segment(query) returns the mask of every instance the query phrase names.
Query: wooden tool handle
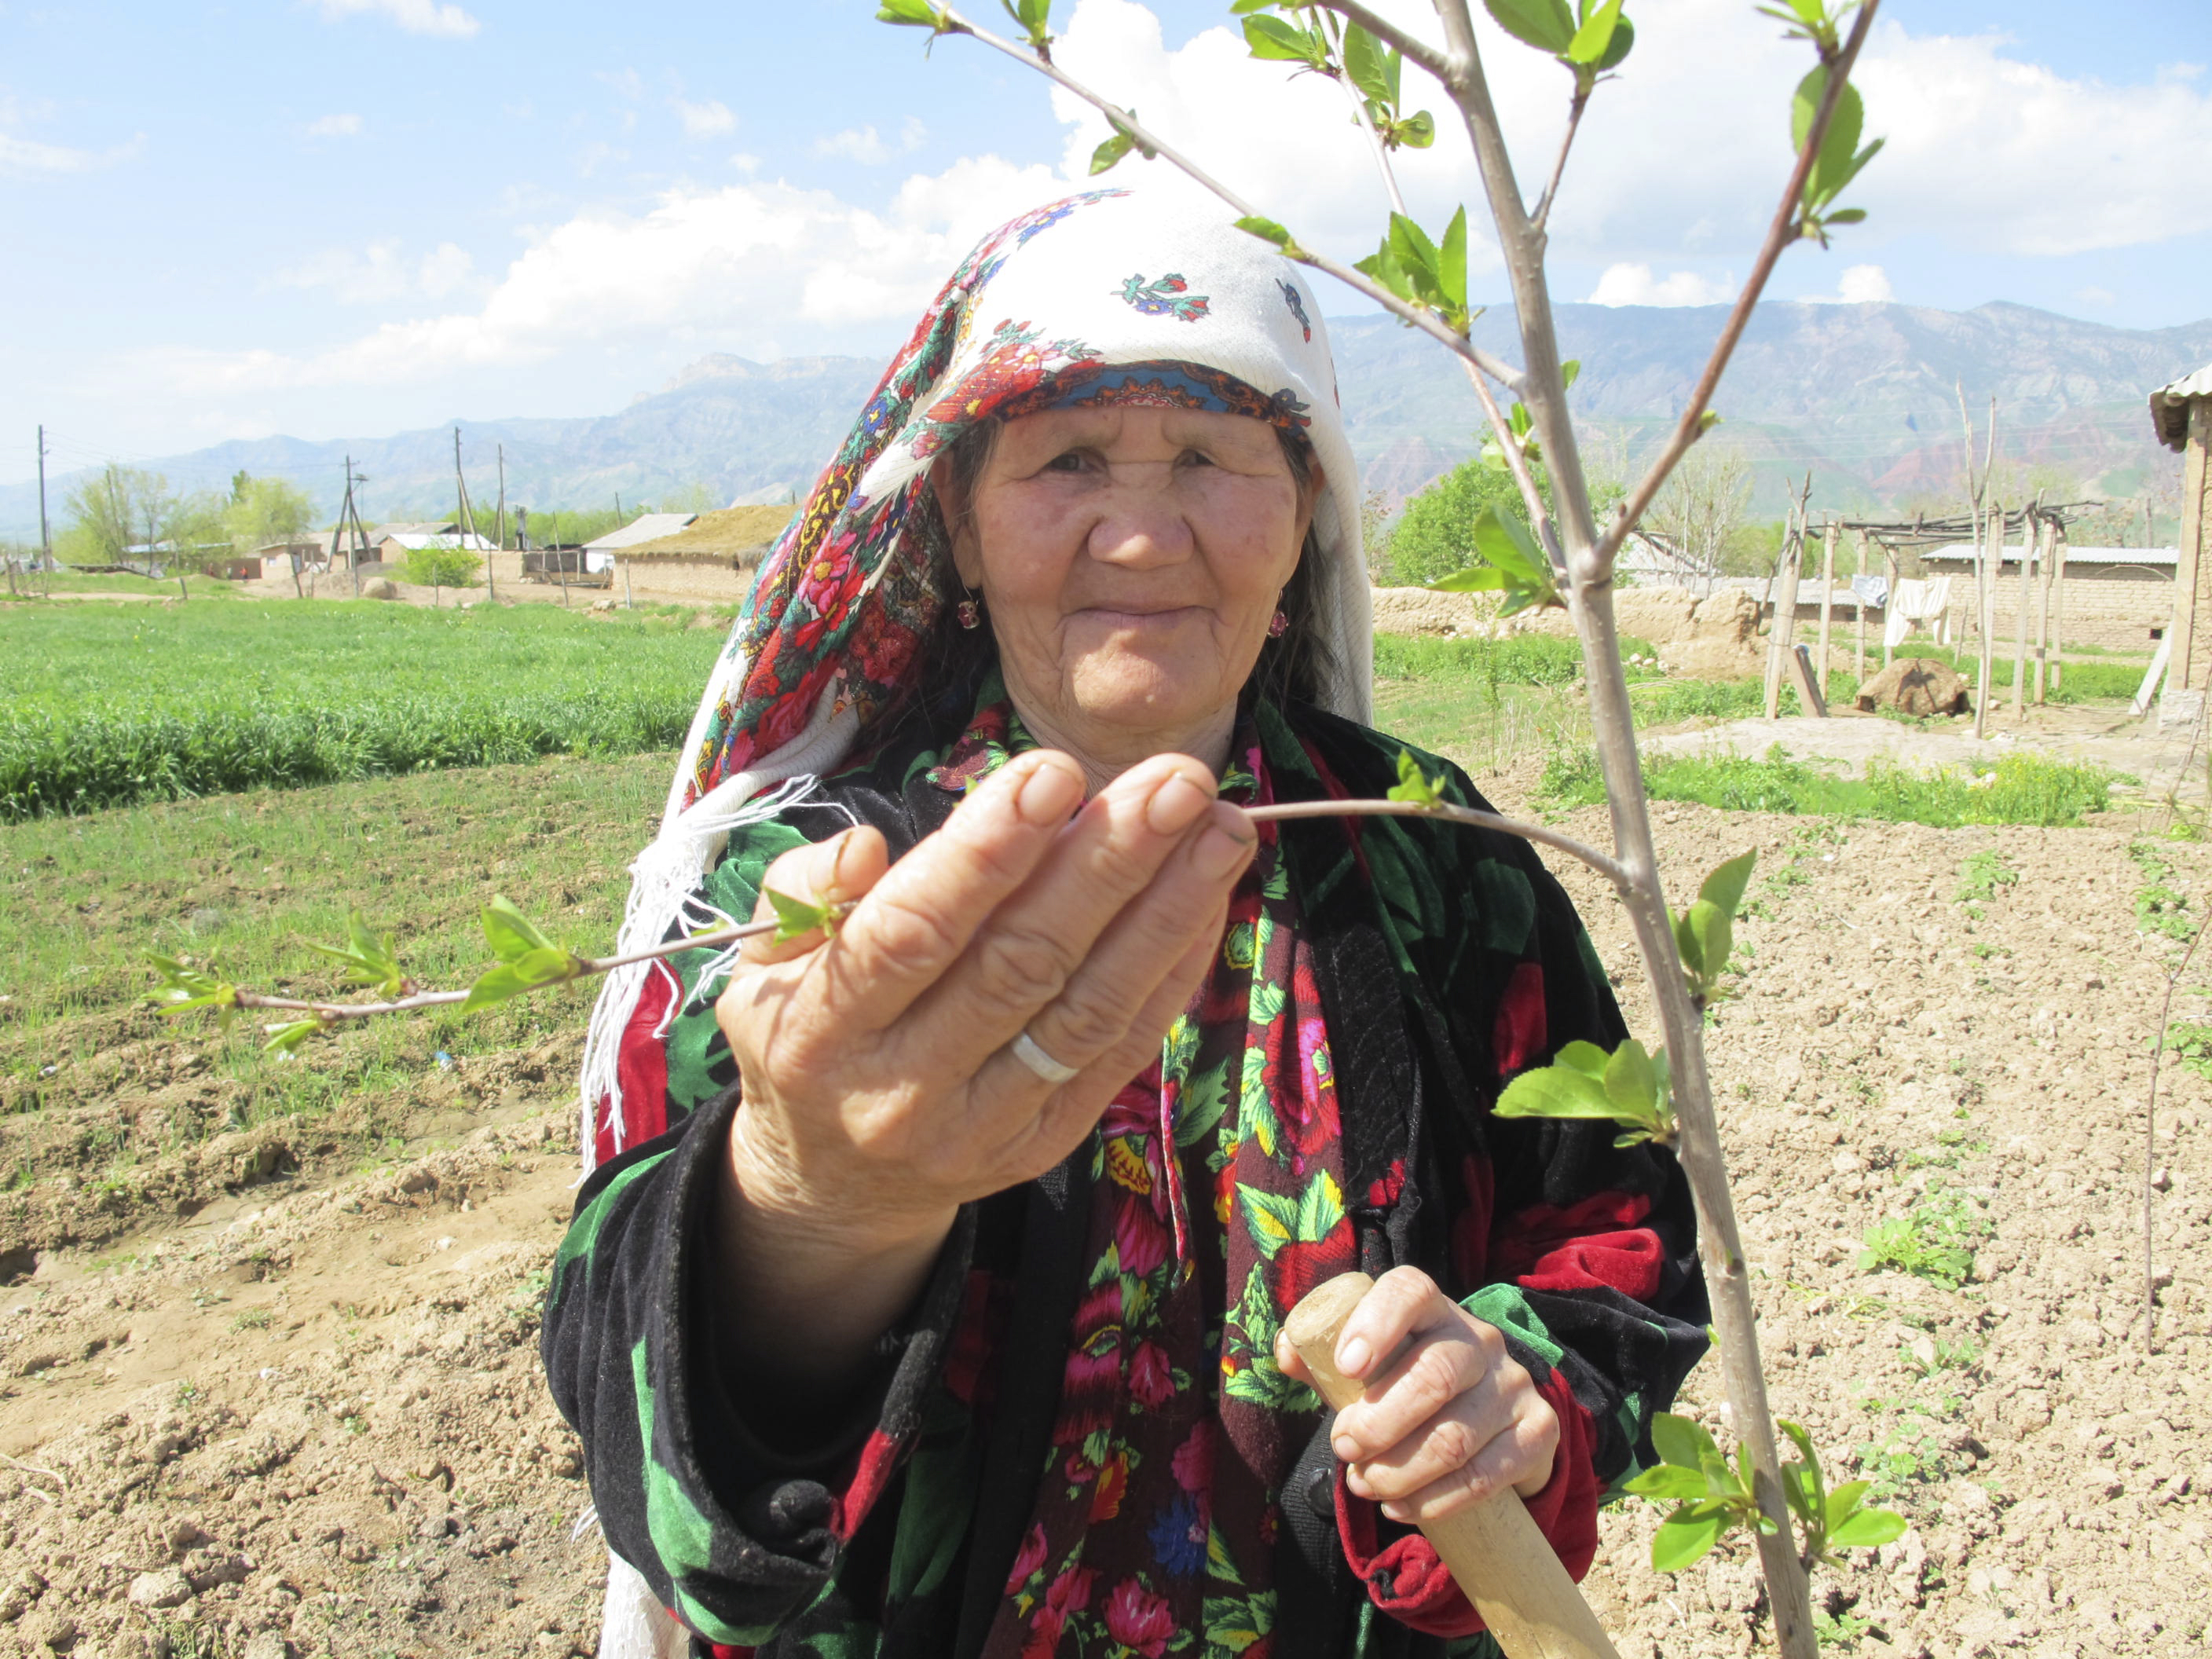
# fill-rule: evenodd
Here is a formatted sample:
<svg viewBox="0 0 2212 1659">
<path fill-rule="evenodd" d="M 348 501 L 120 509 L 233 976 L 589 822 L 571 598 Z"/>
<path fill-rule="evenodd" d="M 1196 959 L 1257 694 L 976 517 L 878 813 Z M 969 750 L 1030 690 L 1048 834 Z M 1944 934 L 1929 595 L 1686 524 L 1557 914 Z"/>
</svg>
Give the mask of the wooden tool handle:
<svg viewBox="0 0 2212 1659">
<path fill-rule="evenodd" d="M 1490 1498 L 1420 1527 L 1510 1659 L 1620 1659 L 1616 1650 L 1515 1491 L 1509 1487 Z M 1334 1409 L 1360 1400 L 1364 1388 L 1335 1369 L 1334 1350 L 1347 1319 L 1374 1284 L 1366 1274 L 1355 1273 L 1333 1279 L 1309 1293 L 1291 1313 L 1285 1329 L 1314 1376 L 1317 1389 Z"/>
</svg>

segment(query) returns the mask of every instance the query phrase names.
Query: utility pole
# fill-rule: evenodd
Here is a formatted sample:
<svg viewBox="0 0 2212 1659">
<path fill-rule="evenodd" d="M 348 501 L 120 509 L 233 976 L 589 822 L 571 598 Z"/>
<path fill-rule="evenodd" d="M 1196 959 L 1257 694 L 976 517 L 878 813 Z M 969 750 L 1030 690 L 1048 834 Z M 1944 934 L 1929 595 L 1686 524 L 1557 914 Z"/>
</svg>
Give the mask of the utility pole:
<svg viewBox="0 0 2212 1659">
<path fill-rule="evenodd" d="M 499 490 L 496 525 L 496 544 L 493 556 L 487 561 L 487 578 L 488 597 L 495 601 L 496 597 L 495 568 L 497 553 L 505 551 L 507 535 L 507 511 L 505 499 L 503 447 L 503 443 L 495 446 L 498 468 Z"/>
<path fill-rule="evenodd" d="M 51 564 L 52 557 L 47 511 L 46 461 L 48 453 L 44 436 L 42 422 L 38 428 L 38 465 L 40 520 L 41 523 L 40 548 L 43 563 Z"/>
</svg>

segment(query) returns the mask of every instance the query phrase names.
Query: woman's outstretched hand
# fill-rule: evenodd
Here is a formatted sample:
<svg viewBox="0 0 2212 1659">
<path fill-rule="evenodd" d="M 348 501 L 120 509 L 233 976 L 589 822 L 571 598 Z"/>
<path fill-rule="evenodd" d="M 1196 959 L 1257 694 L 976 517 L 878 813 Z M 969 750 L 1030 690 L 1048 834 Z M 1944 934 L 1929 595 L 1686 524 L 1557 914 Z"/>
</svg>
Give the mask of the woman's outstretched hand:
<svg viewBox="0 0 2212 1659">
<path fill-rule="evenodd" d="M 1511 1487 L 1531 1498 L 1548 1483 L 1559 1435 L 1558 1418 L 1522 1367 L 1510 1358 L 1498 1330 L 1459 1308 L 1419 1269 L 1401 1266 L 1378 1279 L 1344 1325 L 1334 1354 L 1339 1370 L 1365 1385 L 1364 1399 L 1337 1412 L 1332 1448 L 1348 1466 L 1346 1484 L 1356 1495 L 1377 1501 L 1389 1518 L 1410 1524 L 1431 1521 Z M 1285 1374 L 1310 1383 L 1310 1373 L 1285 1335 L 1277 1339 L 1276 1358 Z"/>
<path fill-rule="evenodd" d="M 945 826 L 890 866 L 882 836 L 866 827 L 786 854 L 766 872 L 764 887 L 803 898 L 853 904 L 833 939 L 750 940 L 715 1012 L 740 1069 L 743 1103 L 733 1121 L 720 1231 L 732 1289 L 726 1332 L 735 1353 L 799 1379 L 848 1375 L 916 1292 L 961 1204 L 1036 1178 L 1076 1149 L 1115 1094 L 1149 1063 L 1218 950 L 1229 896 L 1255 843 L 1242 812 L 1216 800 L 1212 774 L 1188 757 L 1159 756 L 1128 770 L 1085 804 L 1084 774 L 1068 756 L 1039 750 L 1017 757 L 975 788 Z M 1022 1032 L 1078 1075 L 1061 1085 L 1043 1079 L 1008 1048 Z"/>
</svg>

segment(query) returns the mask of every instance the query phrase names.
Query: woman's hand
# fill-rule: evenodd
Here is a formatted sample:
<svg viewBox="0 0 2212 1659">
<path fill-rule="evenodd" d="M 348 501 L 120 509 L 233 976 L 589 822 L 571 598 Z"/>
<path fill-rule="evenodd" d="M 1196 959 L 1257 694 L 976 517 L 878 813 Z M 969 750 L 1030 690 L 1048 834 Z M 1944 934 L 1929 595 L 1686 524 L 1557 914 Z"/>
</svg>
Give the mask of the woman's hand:
<svg viewBox="0 0 2212 1659">
<path fill-rule="evenodd" d="M 744 1103 L 734 1119 L 721 1224 L 736 1346 L 796 1376 L 848 1373 L 917 1291 L 961 1204 L 1035 1178 L 1075 1150 L 1113 1097 L 1149 1063 L 1218 950 L 1229 895 L 1255 842 L 1243 814 L 1215 800 L 1213 776 L 1189 757 L 1163 755 L 1129 769 L 1085 804 L 1084 774 L 1068 756 L 1039 750 L 1015 758 L 974 790 L 944 828 L 888 868 L 883 837 L 866 827 L 785 854 L 765 872 L 764 887 L 802 897 L 854 903 L 832 939 L 750 940 L 716 1011 L 741 1073 Z M 1022 1031 L 1078 1075 L 1054 1085 L 1007 1048 Z"/>
<path fill-rule="evenodd" d="M 1333 1431 L 1333 1449 L 1348 1466 L 1346 1484 L 1356 1495 L 1377 1501 L 1390 1519 L 1410 1524 L 1430 1521 L 1490 1497 L 1508 1485 L 1531 1498 L 1548 1483 L 1559 1435 L 1559 1419 L 1522 1367 L 1509 1357 L 1498 1330 L 1462 1310 L 1418 1268 L 1401 1266 L 1381 1278 L 1348 1318 L 1335 1348 L 1335 1364 L 1345 1376 L 1366 1384 L 1363 1400 L 1338 1411 Z M 1311 1375 L 1285 1334 L 1277 1339 L 1277 1360 L 1286 1374 L 1310 1383 Z"/>
</svg>

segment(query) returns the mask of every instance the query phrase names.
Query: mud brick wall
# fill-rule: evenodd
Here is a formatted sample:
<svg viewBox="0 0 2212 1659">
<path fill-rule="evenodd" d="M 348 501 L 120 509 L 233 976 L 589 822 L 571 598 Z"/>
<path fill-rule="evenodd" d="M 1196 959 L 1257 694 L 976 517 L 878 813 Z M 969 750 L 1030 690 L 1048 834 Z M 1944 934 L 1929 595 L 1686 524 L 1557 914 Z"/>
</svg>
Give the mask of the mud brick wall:
<svg viewBox="0 0 2212 1659">
<path fill-rule="evenodd" d="M 692 601 L 732 602 L 743 599 L 753 580 L 757 563 L 737 568 L 729 555 L 702 555 L 696 557 L 670 556 L 636 559 L 629 562 L 629 580 L 635 598 Z M 617 567 L 613 591 L 618 597 L 623 591 L 623 570 Z"/>
<path fill-rule="evenodd" d="M 2115 650 L 2149 653 L 2157 645 L 2152 631 L 2170 626 L 2175 586 L 2166 576 L 2128 571 L 2087 576 L 2069 570 L 2064 580 L 2060 624 L 2063 646 L 2092 644 Z M 1995 595 L 1993 635 L 2000 644 L 2009 645 L 2017 626 L 2018 580 L 2016 572 L 2009 574 Z M 1954 580 L 1948 618 L 1954 641 L 1972 636 L 1974 592 L 1971 578 Z M 2030 642 L 2033 646 L 2035 611 L 2029 612 Z"/>
</svg>

